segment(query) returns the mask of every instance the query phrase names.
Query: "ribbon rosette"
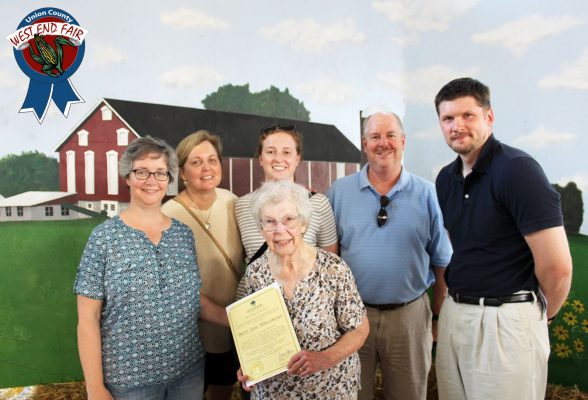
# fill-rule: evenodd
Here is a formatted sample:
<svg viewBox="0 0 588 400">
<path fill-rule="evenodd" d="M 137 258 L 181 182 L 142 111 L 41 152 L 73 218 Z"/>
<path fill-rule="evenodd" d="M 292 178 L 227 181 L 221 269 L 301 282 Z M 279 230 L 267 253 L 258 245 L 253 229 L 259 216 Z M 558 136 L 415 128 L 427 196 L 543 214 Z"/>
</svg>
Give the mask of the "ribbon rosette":
<svg viewBox="0 0 588 400">
<path fill-rule="evenodd" d="M 69 78 L 75 73 L 82 61 L 85 49 L 85 37 L 87 30 L 79 26 L 76 20 L 64 11 L 53 8 L 45 8 L 34 11 L 22 21 L 15 32 L 6 37 L 11 42 L 16 60 L 20 68 L 30 79 L 27 93 L 19 113 L 32 112 L 41 124 L 52 100 L 66 118 L 72 104 L 84 102 L 73 86 Z M 66 68 L 60 67 L 63 55 L 62 45 L 75 46 L 77 51 L 73 60 Z M 59 18 L 41 18 L 33 24 L 28 24 L 36 15 L 47 16 L 59 15 Z M 55 48 L 47 41 L 48 37 L 55 37 L 54 44 Z M 43 69 L 33 68 L 34 63 L 40 64 Z M 30 56 L 28 60 L 25 56 L 26 51 Z M 55 22 L 63 17 L 63 22 Z"/>
</svg>

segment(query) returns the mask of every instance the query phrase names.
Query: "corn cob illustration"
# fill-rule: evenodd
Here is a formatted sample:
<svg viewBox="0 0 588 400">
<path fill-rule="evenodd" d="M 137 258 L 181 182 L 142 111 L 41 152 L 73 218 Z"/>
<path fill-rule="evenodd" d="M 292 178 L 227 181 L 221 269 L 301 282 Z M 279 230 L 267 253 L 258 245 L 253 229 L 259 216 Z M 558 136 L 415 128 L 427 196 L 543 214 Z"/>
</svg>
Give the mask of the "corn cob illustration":
<svg viewBox="0 0 588 400">
<path fill-rule="evenodd" d="M 39 54 L 34 53 L 32 43 L 29 47 L 29 53 L 33 60 L 41 65 L 42 65 L 42 72 L 50 76 L 56 77 L 64 72 L 61 65 L 63 57 L 63 51 L 62 46 L 65 45 L 74 46 L 74 44 L 69 40 L 60 36 L 56 37 L 54 43 L 55 41 L 56 50 L 48 43 L 47 43 L 42 35 L 34 34 L 34 43 Z"/>
</svg>

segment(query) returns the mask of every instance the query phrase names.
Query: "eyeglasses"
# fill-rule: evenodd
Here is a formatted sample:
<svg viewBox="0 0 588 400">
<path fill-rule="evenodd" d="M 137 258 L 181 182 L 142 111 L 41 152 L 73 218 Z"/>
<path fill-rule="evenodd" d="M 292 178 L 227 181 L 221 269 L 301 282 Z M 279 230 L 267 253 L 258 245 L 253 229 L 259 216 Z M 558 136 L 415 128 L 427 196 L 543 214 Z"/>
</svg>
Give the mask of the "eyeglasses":
<svg viewBox="0 0 588 400">
<path fill-rule="evenodd" d="M 131 171 L 135 174 L 135 177 L 139 180 L 145 180 L 149 179 L 149 178 L 152 174 L 156 180 L 159 181 L 164 181 L 168 180 L 170 175 L 168 171 L 159 171 L 151 172 L 146 169 L 135 169 Z"/>
<path fill-rule="evenodd" d="M 288 125 L 274 125 L 263 127 L 260 130 L 260 134 L 267 134 L 279 131 L 296 132 L 297 132 L 296 126 L 294 124 L 290 124 Z"/>
<path fill-rule="evenodd" d="M 274 232 L 277 228 L 280 222 L 284 227 L 288 229 L 292 229 L 297 227 L 298 220 L 299 216 L 287 215 L 280 220 L 276 220 L 271 218 L 266 218 L 261 220 L 261 226 L 262 230 L 268 232 Z"/>
<path fill-rule="evenodd" d="M 381 207 L 377 215 L 377 221 L 378 227 L 382 227 L 386 223 L 388 219 L 388 215 L 387 210 L 384 208 L 387 207 L 390 202 L 390 199 L 386 196 L 381 196 L 380 199 L 380 205 Z"/>
</svg>

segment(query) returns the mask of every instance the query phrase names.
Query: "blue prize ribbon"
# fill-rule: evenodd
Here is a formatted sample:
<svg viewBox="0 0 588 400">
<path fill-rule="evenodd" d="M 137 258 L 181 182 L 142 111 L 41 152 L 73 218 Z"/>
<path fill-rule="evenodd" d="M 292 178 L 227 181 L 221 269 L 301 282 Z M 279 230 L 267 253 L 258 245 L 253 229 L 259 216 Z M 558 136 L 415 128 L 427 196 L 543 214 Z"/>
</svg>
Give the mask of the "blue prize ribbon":
<svg viewBox="0 0 588 400">
<path fill-rule="evenodd" d="M 85 49 L 85 41 L 79 45 L 77 55 L 72 65 L 67 68 L 62 75 L 55 77 L 50 76 L 37 72 L 28 65 L 22 53 L 27 49 L 18 50 L 14 49 L 14 53 L 17 63 L 22 71 L 30 78 L 28 90 L 25 99 L 21 108 L 20 113 L 29 112 L 33 112 L 39 122 L 42 123 L 48 109 L 50 101 L 53 100 L 56 105 L 65 117 L 67 117 L 71 104 L 80 103 L 84 102 L 75 89 L 69 79 L 78 68 L 83 60 Z M 75 25 L 79 25 L 76 20 L 67 13 L 56 8 L 42 8 L 29 14 L 41 14 L 49 10 L 59 12 L 63 15 L 67 14 Z M 27 25 L 26 18 L 19 25 L 17 29 Z"/>
<path fill-rule="evenodd" d="M 70 105 L 84 102 L 72 85 L 69 79 L 66 79 L 54 84 L 48 84 L 39 82 L 31 79 L 29 85 L 26 97 L 21 108 L 20 113 L 29 112 L 33 112 L 38 120 L 42 122 L 49 107 L 50 100 L 53 100 L 55 104 L 64 116 L 68 116 Z"/>
<path fill-rule="evenodd" d="M 52 99 L 56 105 L 63 115 L 67 117 L 71 104 L 83 103 L 84 101 L 79 95 L 71 83 L 69 79 L 53 85 L 53 90 Z"/>
</svg>

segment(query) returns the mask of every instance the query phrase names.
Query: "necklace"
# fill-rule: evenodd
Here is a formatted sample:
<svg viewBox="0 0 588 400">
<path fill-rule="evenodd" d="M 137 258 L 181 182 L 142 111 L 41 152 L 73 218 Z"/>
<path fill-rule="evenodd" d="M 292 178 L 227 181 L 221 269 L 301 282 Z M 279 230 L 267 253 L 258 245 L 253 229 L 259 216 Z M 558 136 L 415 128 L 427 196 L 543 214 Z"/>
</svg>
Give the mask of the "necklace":
<svg viewBox="0 0 588 400">
<path fill-rule="evenodd" d="M 186 194 L 186 196 L 190 201 L 192 207 L 196 209 L 204 222 L 204 226 L 206 230 L 210 230 L 211 226 L 210 217 L 211 219 L 211 214 L 214 202 L 209 207 L 207 215 L 199 208 L 189 195 Z"/>
</svg>

